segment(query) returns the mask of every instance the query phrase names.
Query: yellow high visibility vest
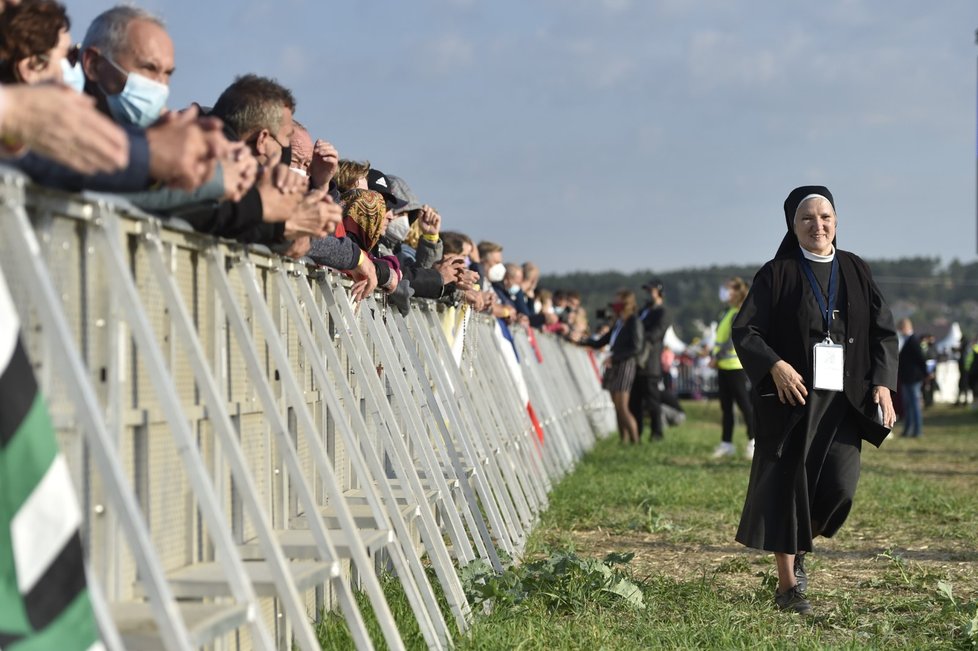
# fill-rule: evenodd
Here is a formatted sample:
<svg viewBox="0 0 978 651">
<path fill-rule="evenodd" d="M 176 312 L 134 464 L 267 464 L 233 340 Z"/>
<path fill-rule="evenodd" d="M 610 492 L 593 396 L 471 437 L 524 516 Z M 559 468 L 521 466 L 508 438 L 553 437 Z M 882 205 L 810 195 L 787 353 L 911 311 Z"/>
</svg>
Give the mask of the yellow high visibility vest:
<svg viewBox="0 0 978 651">
<path fill-rule="evenodd" d="M 721 370 L 741 370 L 743 367 L 738 357 L 731 338 L 732 330 L 732 323 L 739 311 L 739 308 L 730 307 L 721 320 L 717 328 L 717 332 L 715 344 L 712 352 L 717 364 L 717 368 Z"/>
</svg>

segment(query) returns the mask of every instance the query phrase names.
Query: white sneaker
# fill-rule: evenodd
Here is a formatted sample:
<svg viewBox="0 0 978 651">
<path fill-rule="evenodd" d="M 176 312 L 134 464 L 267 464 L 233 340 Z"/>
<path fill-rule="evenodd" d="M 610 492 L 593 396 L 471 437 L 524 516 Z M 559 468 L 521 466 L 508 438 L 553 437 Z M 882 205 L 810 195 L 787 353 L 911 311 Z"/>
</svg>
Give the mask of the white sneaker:
<svg viewBox="0 0 978 651">
<path fill-rule="evenodd" d="M 712 458 L 717 459 L 719 458 L 733 456 L 735 453 L 735 448 L 733 444 L 729 442 L 721 442 L 715 449 L 712 455 Z"/>
<path fill-rule="evenodd" d="M 749 439 L 746 446 L 745 455 L 746 460 L 752 460 L 754 456 L 755 448 L 755 443 L 754 439 Z"/>
</svg>

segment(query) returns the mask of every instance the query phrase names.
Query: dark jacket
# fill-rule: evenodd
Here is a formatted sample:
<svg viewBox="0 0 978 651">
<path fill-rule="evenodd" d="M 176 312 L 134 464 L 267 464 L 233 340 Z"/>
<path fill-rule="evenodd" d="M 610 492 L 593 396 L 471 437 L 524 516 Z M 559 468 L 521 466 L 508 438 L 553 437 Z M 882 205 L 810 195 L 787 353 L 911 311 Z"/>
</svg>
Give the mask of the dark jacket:
<svg viewBox="0 0 978 651">
<path fill-rule="evenodd" d="M 803 283 L 807 283 L 796 254 L 778 256 L 764 265 L 755 277 L 750 291 L 734 323 L 732 336 L 738 355 L 751 382 L 755 419 L 755 434 L 759 444 L 779 448 L 789 433 L 806 416 L 806 406 L 793 406 L 780 403 L 770 370 L 774 363 L 784 359 L 810 384 L 812 380 L 812 352 L 815 341 L 811 338 L 807 310 L 802 307 L 807 295 Z M 868 265 L 855 254 L 837 250 L 840 272 L 846 288 L 846 332 L 845 336 L 844 393 L 858 415 L 862 437 L 878 447 L 890 432 L 875 422 L 876 406 L 872 399 L 872 387 L 883 386 L 895 391 L 897 370 L 897 340 L 891 313 L 872 277 Z"/>
<path fill-rule="evenodd" d="M 599 339 L 586 341 L 584 345 L 594 348 L 601 348 L 611 343 L 611 359 L 613 363 L 620 363 L 636 357 L 642 349 L 645 335 L 643 325 L 636 314 L 626 319 L 612 345 L 611 339 L 615 329 L 614 327 Z"/>
<path fill-rule="evenodd" d="M 644 317 L 642 321 L 644 328 L 644 346 L 638 361 L 638 373 L 654 377 L 662 376 L 661 358 L 663 349 L 663 341 L 665 333 L 672 324 L 672 319 L 666 307 L 662 304 L 655 306 L 649 304 L 638 313 Z"/>
<path fill-rule="evenodd" d="M 132 192 L 144 190 L 149 186 L 150 180 L 149 172 L 150 152 L 145 130 L 134 127 L 125 127 L 129 142 L 129 161 L 126 168 L 117 172 L 107 173 L 85 174 L 32 152 L 27 152 L 24 156 L 4 161 L 29 176 L 35 183 L 65 191 L 76 192 L 87 190 L 102 192 Z"/>
<path fill-rule="evenodd" d="M 922 349 L 920 340 L 915 334 L 911 334 L 906 340 L 899 354 L 898 371 L 898 377 L 901 384 L 909 384 L 922 382 L 928 374 L 927 369 L 927 363 Z"/>
</svg>

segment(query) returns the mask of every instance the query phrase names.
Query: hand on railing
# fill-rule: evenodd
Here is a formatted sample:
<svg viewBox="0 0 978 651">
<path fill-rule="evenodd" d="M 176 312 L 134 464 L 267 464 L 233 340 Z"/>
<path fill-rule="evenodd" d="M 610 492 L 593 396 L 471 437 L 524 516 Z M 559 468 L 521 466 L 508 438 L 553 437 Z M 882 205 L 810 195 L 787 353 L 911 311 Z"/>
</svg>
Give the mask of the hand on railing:
<svg viewBox="0 0 978 651">
<path fill-rule="evenodd" d="M 185 111 L 168 113 L 146 131 L 150 153 L 150 174 L 152 178 L 172 187 L 190 191 L 198 187 L 212 176 L 218 156 L 222 154 L 221 144 L 227 142 L 220 133 L 221 121 L 211 118 L 199 119 L 197 107 L 193 106 Z"/>
<path fill-rule="evenodd" d="M 375 265 L 368 255 L 364 253 L 361 256 L 358 266 L 348 272 L 354 280 L 351 290 L 351 295 L 354 300 L 358 302 L 369 296 L 376 289 L 378 282 Z"/>
</svg>

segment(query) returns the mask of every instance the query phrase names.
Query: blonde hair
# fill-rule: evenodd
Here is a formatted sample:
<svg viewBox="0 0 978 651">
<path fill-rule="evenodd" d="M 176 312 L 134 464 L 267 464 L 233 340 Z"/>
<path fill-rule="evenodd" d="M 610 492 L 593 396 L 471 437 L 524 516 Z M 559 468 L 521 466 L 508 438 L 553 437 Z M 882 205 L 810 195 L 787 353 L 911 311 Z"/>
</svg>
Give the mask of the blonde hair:
<svg viewBox="0 0 978 651">
<path fill-rule="evenodd" d="M 736 304 L 738 307 L 743 303 L 749 291 L 750 285 L 740 277 L 735 277 L 728 278 L 727 284 L 731 293 L 731 297 L 737 297 Z"/>
<path fill-rule="evenodd" d="M 637 309 L 637 303 L 635 295 L 633 291 L 625 289 L 617 291 L 616 295 L 616 299 L 622 303 L 621 318 L 625 319 L 636 313 Z"/>
<path fill-rule="evenodd" d="M 338 190 L 342 193 L 355 188 L 358 180 L 366 177 L 370 169 L 370 165 L 369 161 L 357 161 L 341 159 L 338 164 L 338 169 L 336 173 L 335 178 Z"/>
</svg>

